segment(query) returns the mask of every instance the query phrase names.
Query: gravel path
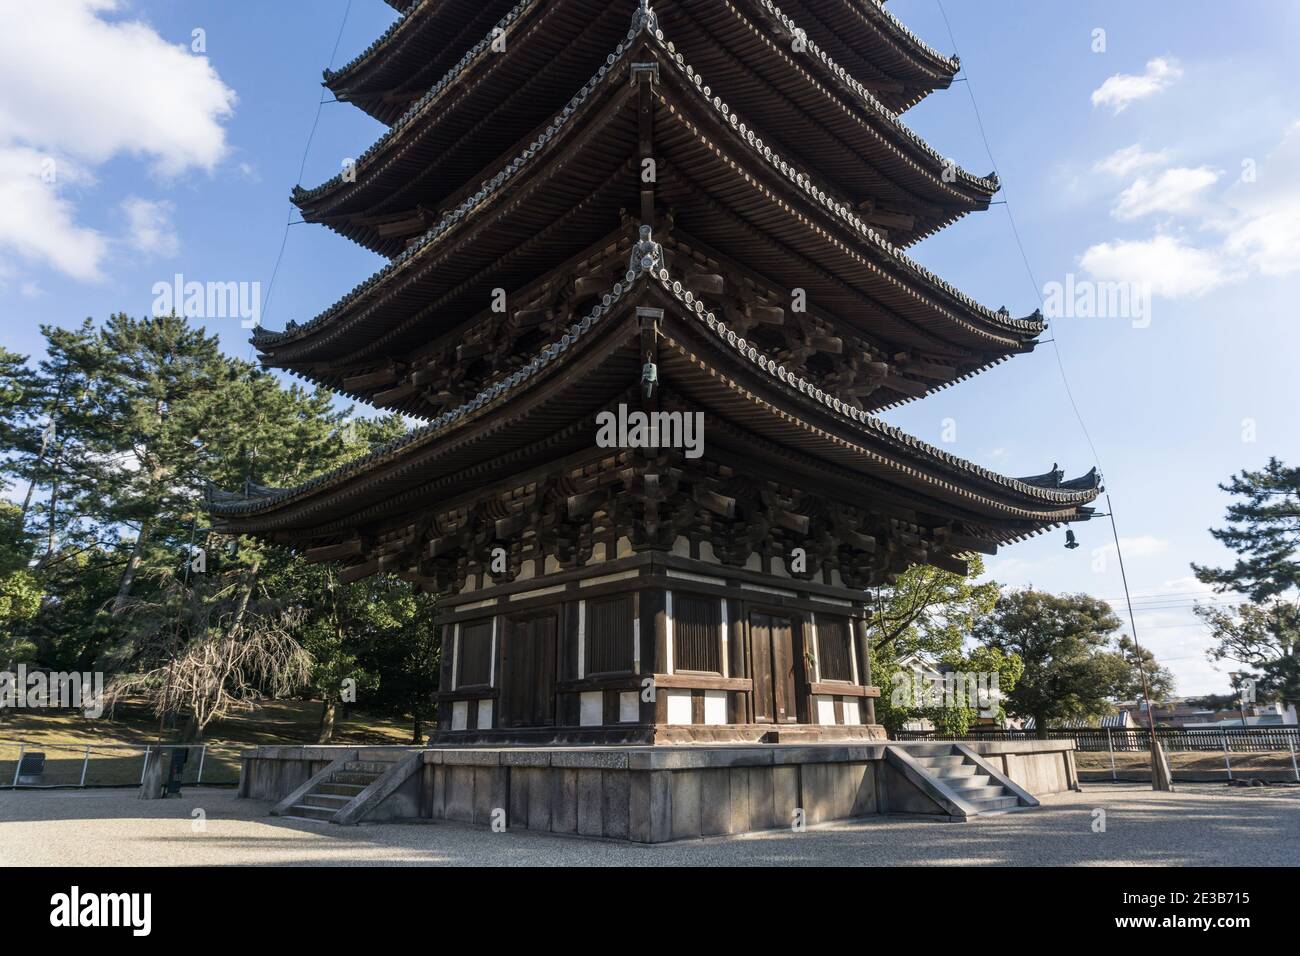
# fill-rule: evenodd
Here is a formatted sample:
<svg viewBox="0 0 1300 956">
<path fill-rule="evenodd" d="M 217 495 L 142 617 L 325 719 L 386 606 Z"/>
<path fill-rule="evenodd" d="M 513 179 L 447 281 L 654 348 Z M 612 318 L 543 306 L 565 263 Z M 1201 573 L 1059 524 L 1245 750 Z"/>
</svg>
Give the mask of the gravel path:
<svg viewBox="0 0 1300 956">
<path fill-rule="evenodd" d="M 266 802 L 237 799 L 232 789 L 190 789 L 179 799 L 140 802 L 133 790 L 0 792 L 0 866 L 45 865 L 500 865 L 971 865 L 1300 865 L 1300 787 L 1238 789 L 1217 785 L 1188 785 L 1171 795 L 1123 784 L 1088 787 L 1085 792 L 1048 796 L 1039 810 L 989 817 L 962 825 L 913 818 L 884 817 L 796 833 L 782 832 L 645 847 L 519 831 L 499 834 L 460 825 L 392 824 L 348 828 L 268 817 Z M 1106 832 L 1093 832 L 1096 807 L 1105 810 Z"/>
</svg>

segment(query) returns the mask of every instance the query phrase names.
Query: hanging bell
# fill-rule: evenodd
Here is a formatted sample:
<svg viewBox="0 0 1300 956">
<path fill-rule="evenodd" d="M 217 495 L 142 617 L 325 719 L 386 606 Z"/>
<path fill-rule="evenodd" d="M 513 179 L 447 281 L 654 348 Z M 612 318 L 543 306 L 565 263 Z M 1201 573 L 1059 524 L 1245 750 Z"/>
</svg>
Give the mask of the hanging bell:
<svg viewBox="0 0 1300 956">
<path fill-rule="evenodd" d="M 1080 545 L 1076 538 L 1075 533 L 1071 530 L 1067 530 L 1067 538 L 1065 548 L 1072 550 L 1077 549 Z"/>
<path fill-rule="evenodd" d="M 642 385 L 644 394 L 646 398 L 651 398 L 658 381 L 658 377 L 657 364 L 650 362 L 643 365 L 642 380 Z"/>
</svg>

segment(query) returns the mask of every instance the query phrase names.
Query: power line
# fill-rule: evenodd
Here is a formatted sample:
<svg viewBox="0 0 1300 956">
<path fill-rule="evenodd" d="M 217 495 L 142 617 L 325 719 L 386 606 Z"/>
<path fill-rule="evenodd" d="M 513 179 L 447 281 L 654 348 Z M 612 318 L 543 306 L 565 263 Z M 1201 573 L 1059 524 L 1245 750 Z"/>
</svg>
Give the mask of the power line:
<svg viewBox="0 0 1300 956">
<path fill-rule="evenodd" d="M 1046 321 L 1046 307 L 1039 284 L 1036 279 L 1012 212 L 1008 190 L 1000 172 L 989 141 L 975 97 L 968 67 L 963 59 L 962 70 L 966 73 L 965 86 L 970 98 L 979 132 L 1005 198 L 1004 205 L 1016 244 Z M 1068 400 L 1099 470 L 1104 472 L 1099 455 L 1070 386 L 1058 342 L 1055 336 L 1050 340 Z M 960 59 L 960 53 L 948 16 L 941 0 L 936 1 L 955 53 Z"/>
<path fill-rule="evenodd" d="M 269 313 L 271 300 L 290 231 L 293 222 L 294 206 L 290 201 L 285 228 L 268 285 L 262 312 L 264 318 Z M 312 142 L 316 133 L 323 108 L 327 101 L 328 93 L 322 92 L 302 154 L 297 182 L 301 183 Z M 341 23 L 327 65 L 333 67 L 350 12 L 352 0 L 347 0 Z M 250 342 L 250 361 L 253 356 L 254 348 Z"/>
</svg>

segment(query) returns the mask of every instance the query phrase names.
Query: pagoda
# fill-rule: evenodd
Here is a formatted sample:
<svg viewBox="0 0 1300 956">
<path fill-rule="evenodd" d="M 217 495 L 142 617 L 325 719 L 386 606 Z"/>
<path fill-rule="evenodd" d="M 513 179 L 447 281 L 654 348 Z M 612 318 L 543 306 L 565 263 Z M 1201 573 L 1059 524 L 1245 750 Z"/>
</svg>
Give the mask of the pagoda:
<svg viewBox="0 0 1300 956">
<path fill-rule="evenodd" d="M 438 596 L 443 648 L 435 745 L 843 741 L 879 737 L 866 626 L 868 593 L 917 563 L 965 574 L 967 558 L 1089 516 L 1098 476 L 1007 478 L 909 436 L 876 416 L 1034 348 L 1044 321 L 982 306 L 908 257 L 908 246 L 990 203 L 999 183 L 956 167 L 900 123 L 899 114 L 952 81 L 959 63 L 925 45 L 873 0 L 390 0 L 400 18 L 352 63 L 324 75 L 327 88 L 389 128 L 344 174 L 292 196 L 304 216 L 390 259 L 387 265 L 314 319 L 253 336 L 263 363 L 421 423 L 398 441 L 298 487 L 213 494 L 210 507 L 222 529 L 291 547 L 313 562 L 340 562 L 345 582 L 388 572 Z"/>
</svg>

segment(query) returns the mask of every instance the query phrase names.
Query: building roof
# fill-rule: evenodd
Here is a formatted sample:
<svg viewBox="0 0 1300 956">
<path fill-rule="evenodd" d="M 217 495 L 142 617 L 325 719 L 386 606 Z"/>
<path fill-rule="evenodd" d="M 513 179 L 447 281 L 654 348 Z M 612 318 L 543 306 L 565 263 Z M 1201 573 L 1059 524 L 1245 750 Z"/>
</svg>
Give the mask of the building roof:
<svg viewBox="0 0 1300 956">
<path fill-rule="evenodd" d="M 563 4 L 581 4 L 587 0 L 558 0 L 551 6 L 525 0 L 473 45 L 453 67 L 393 120 L 392 128 L 358 158 L 355 165 L 312 189 L 296 188 L 292 197 L 309 221 L 321 222 L 381 254 L 396 255 L 422 222 L 425 226 L 455 188 L 525 136 L 534 135 L 537 114 L 561 111 L 565 100 L 626 36 L 626 20 L 610 6 L 598 7 L 588 16 L 561 16 Z M 972 175 L 941 155 L 899 121 L 898 116 L 815 44 L 796 56 L 731 3 L 709 0 L 720 12 L 704 22 L 686 15 L 687 7 L 669 6 L 654 31 L 665 48 L 712 75 L 719 96 L 760 126 L 759 133 L 797 165 L 814 168 L 841 192 L 839 199 L 855 207 L 896 245 L 911 244 L 970 211 L 985 209 L 998 187 L 996 177 Z M 495 29 L 504 37 L 505 51 L 497 52 Z"/>
<path fill-rule="evenodd" d="M 1039 313 L 1019 320 L 979 304 L 925 269 L 885 238 L 821 181 L 770 148 L 683 58 L 642 26 L 634 29 L 589 82 L 538 135 L 387 266 L 309 322 L 275 333 L 257 329 L 254 340 L 268 362 L 285 368 L 371 347 L 412 312 L 400 302 L 431 301 L 430 281 L 446 293 L 459 275 L 509 289 L 549 269 L 536 256 L 508 282 L 498 248 L 521 266 L 531 252 L 520 245 L 545 241 L 555 266 L 580 249 L 577 219 L 607 224 L 587 237 L 589 242 L 614 225 L 609 216 L 640 189 L 635 167 L 603 146 L 618 135 L 636 146 L 627 124 L 635 119 L 635 104 L 625 81 L 636 57 L 653 54 L 664 67 L 655 88 L 660 104 L 656 137 L 666 167 L 659 189 L 676 200 L 677 220 L 703 240 L 741 260 L 759 264 L 776 281 L 809 290 L 809 299 L 843 307 L 838 314 L 862 317 L 864 326 L 909 348 L 940 344 L 1008 354 L 1026 350 L 1044 327 Z M 545 203 L 564 210 L 567 247 L 538 227 L 491 242 L 491 224 L 531 216 L 535 222 Z M 429 269 L 455 237 L 456 271 Z M 479 260 L 465 233 L 473 231 L 487 249 Z"/>
<path fill-rule="evenodd" d="M 947 87 L 960 66 L 956 58 L 943 55 L 922 42 L 875 0 L 831 0 L 814 4 L 801 0 L 787 0 L 784 9 L 771 0 L 658 0 L 653 9 L 665 19 L 679 14 L 700 18 L 702 29 L 719 9 L 743 10 L 762 32 L 792 44 L 796 35 L 806 41 L 808 48 L 839 59 L 857 84 L 870 88 L 883 104 L 896 112 L 905 110 L 934 89 Z M 493 25 L 505 27 L 544 3 L 538 0 L 417 0 L 400 7 L 401 15 L 379 38 L 345 65 L 325 72 L 325 84 L 340 100 L 349 100 L 385 123 L 393 123 L 411 100 L 417 97 Z M 571 0 L 575 23 L 586 26 L 607 9 L 627 22 L 642 0 Z M 563 7 L 565 0 L 550 0 L 553 7 Z"/>
<path fill-rule="evenodd" d="M 1085 518 L 1098 490 L 1045 489 L 996 474 L 918 440 L 833 398 L 801 377 L 796 378 L 726 327 L 698 296 L 664 267 L 661 247 L 643 235 L 624 276 L 581 321 L 574 321 L 560 339 L 539 351 L 527 365 L 460 406 L 369 455 L 297 487 L 283 490 L 257 489 L 250 495 L 213 495 L 210 509 L 235 531 L 259 533 L 294 527 L 343 527 L 357 506 L 343 501 L 350 494 L 371 505 L 409 508 L 395 489 L 429 488 L 431 471 L 470 462 L 473 450 L 489 455 L 498 450 L 485 440 L 509 422 L 509 445 L 527 443 L 521 416 L 536 415 L 537 435 L 558 434 L 574 408 L 594 409 L 609 392 L 608 375 L 635 383 L 638 368 L 635 330 L 627 325 L 620 336 L 615 319 L 653 290 L 658 301 L 673 305 L 662 331 L 660 376 L 665 386 L 715 415 L 714 440 L 726 444 L 729 429 L 748 443 L 769 444 L 769 452 L 807 461 L 810 468 L 831 469 L 863 488 L 890 489 L 900 498 L 965 515 L 987 538 L 999 543 L 1026 537 L 1054 524 Z M 581 396 L 562 412 L 556 388 Z"/>
</svg>

